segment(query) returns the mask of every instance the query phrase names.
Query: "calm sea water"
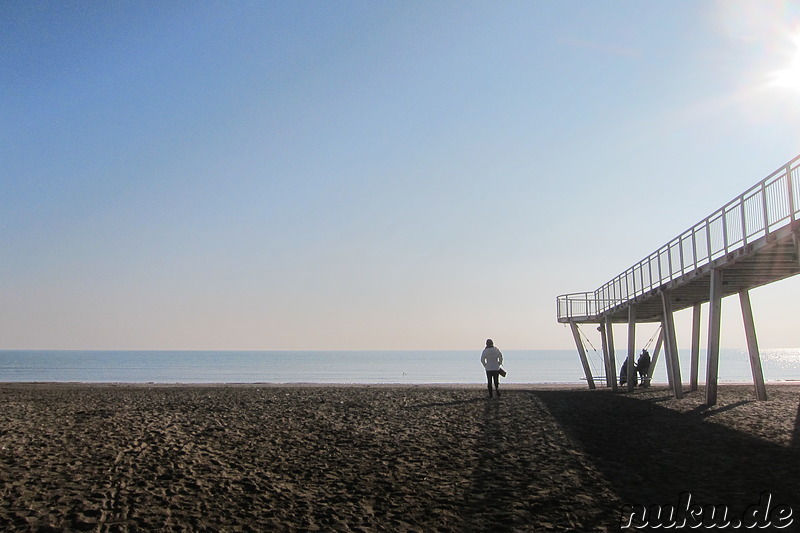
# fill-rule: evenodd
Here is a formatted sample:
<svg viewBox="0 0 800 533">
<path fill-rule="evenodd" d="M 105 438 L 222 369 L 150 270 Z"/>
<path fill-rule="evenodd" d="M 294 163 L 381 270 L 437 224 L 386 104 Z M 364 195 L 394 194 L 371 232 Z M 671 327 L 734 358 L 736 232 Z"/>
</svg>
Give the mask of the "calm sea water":
<svg viewBox="0 0 800 533">
<path fill-rule="evenodd" d="M 0 382 L 93 382 L 152 383 L 340 383 L 377 384 L 484 383 L 485 375 L 479 361 L 480 350 L 462 351 L 190 351 L 10 351 L 0 351 Z M 576 350 L 508 350 L 504 352 L 508 374 L 505 383 L 584 383 L 582 368 Z M 800 349 L 762 350 L 763 369 L 766 380 L 800 380 Z M 747 353 L 743 350 L 722 350 L 720 357 L 720 381 L 750 382 L 752 378 Z M 602 374 L 602 357 L 596 353 L 589 353 L 590 365 L 595 376 Z M 659 358 L 654 376 L 654 383 L 666 383 L 663 353 Z M 681 351 L 682 380 L 688 381 L 689 353 Z M 700 381 L 705 379 L 705 354 L 701 354 Z M 621 363 L 626 353 L 618 350 L 617 358 Z"/>
</svg>

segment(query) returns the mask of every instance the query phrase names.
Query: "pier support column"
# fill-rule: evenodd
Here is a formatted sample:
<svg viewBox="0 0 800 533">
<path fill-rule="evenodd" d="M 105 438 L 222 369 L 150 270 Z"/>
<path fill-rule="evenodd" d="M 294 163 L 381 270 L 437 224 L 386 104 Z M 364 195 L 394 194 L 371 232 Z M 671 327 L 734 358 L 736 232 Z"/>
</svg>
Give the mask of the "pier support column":
<svg viewBox="0 0 800 533">
<path fill-rule="evenodd" d="M 700 337 L 701 315 L 701 304 L 695 304 L 693 308 L 692 335 L 691 360 L 690 367 L 690 391 L 698 391 L 699 356 Z"/>
<path fill-rule="evenodd" d="M 671 297 L 668 293 L 662 292 L 663 319 L 666 349 L 665 354 L 668 362 L 667 366 L 668 372 L 671 376 L 672 387 L 675 398 L 679 399 L 683 397 L 683 390 L 680 369 L 676 335 Z"/>
<path fill-rule="evenodd" d="M 668 331 L 667 330 L 667 326 L 666 319 L 662 317 L 661 325 L 662 329 L 662 337 L 664 337 L 664 355 L 667 376 L 668 386 L 670 390 L 674 391 L 673 378 L 672 367 L 672 363 L 670 358 L 668 345 L 668 341 L 664 332 Z"/>
<path fill-rule="evenodd" d="M 597 329 L 600 331 L 604 361 L 604 365 L 606 377 L 606 384 L 609 388 L 613 387 L 614 377 L 610 360 L 607 338 L 605 321 L 601 321 Z"/>
<path fill-rule="evenodd" d="M 612 388 L 615 393 L 617 390 L 617 377 L 615 352 L 612 320 L 606 319 L 605 325 L 606 327 L 606 332 L 609 354 L 609 360 Z"/>
<path fill-rule="evenodd" d="M 710 275 L 711 286 L 710 287 L 708 337 L 706 381 L 706 404 L 710 406 L 716 404 L 717 398 L 718 369 L 719 363 L 721 310 L 722 290 L 722 271 L 716 268 L 711 270 Z"/>
<path fill-rule="evenodd" d="M 634 380 L 635 372 L 634 365 L 636 346 L 635 341 L 636 319 L 636 309 L 634 305 L 629 306 L 628 331 L 627 375 L 626 387 L 628 392 L 632 392 L 634 389 Z"/>
<path fill-rule="evenodd" d="M 664 337 L 664 331 L 663 326 L 660 331 L 654 348 L 654 352 L 652 357 L 650 366 L 648 370 L 647 376 L 648 382 L 652 381 L 653 374 L 659 355 L 662 345 Z"/>
<path fill-rule="evenodd" d="M 762 401 L 767 399 L 766 391 L 758 346 L 753 315 L 748 290 L 742 290 L 739 294 L 745 332 L 756 395 L 757 399 Z"/>
<path fill-rule="evenodd" d="M 590 389 L 595 389 L 595 385 L 588 361 L 585 349 L 583 345 L 577 323 L 571 321 L 570 325 L 572 332 L 579 354 L 587 381 Z"/>
</svg>

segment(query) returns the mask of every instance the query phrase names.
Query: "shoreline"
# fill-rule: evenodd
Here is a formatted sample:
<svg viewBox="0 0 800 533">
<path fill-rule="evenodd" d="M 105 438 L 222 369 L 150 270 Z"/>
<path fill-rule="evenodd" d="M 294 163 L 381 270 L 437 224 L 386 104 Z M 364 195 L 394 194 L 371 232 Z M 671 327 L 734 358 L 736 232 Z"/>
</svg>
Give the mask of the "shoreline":
<svg viewBox="0 0 800 533">
<path fill-rule="evenodd" d="M 103 387 L 135 388 L 139 387 L 210 388 L 220 387 L 225 388 L 371 388 L 424 388 L 447 389 L 486 389 L 486 383 L 358 383 L 292 382 L 281 383 L 271 382 L 94 382 L 67 381 L 63 382 L 0 382 L 0 388 L 7 387 Z M 517 383 L 501 384 L 501 388 L 511 390 L 562 389 L 582 389 L 587 388 L 585 384 L 575 383 Z"/>
<path fill-rule="evenodd" d="M 486 383 L 405 383 L 401 382 L 395 383 L 296 382 L 142 382 L 86 381 L 0 381 L 0 387 L 28 386 L 43 387 L 53 386 L 94 387 L 265 387 L 284 387 L 357 388 L 361 387 L 372 388 L 467 388 L 486 389 Z M 590 390 L 586 383 L 566 382 L 518 383 L 505 383 L 501 382 L 501 388 L 512 390 L 565 389 Z M 800 380 L 765 380 L 765 386 L 800 386 Z M 718 387 L 739 386 L 754 386 L 753 382 L 737 381 L 719 381 Z M 668 388 L 667 383 L 653 383 L 650 388 Z M 612 390 L 604 384 L 597 384 L 596 390 Z M 689 383 L 684 383 L 684 393 L 689 392 Z M 704 390 L 705 384 L 701 383 L 698 390 Z M 623 393 L 624 386 L 618 386 L 618 391 Z M 638 385 L 634 390 L 646 390 Z"/>
<path fill-rule="evenodd" d="M 207 388 L 277 389 L 281 388 L 296 389 L 414 389 L 475 390 L 486 391 L 486 383 L 325 383 L 303 382 L 276 383 L 272 382 L 208 382 L 191 383 L 177 382 L 173 383 L 163 382 L 45 381 L 0 381 L 0 389 L 88 388 L 108 388 L 112 389 L 141 388 Z M 589 392 L 612 391 L 612 389 L 603 385 L 591 390 L 585 383 L 501 383 L 501 390 L 520 390 L 533 391 L 542 390 L 583 391 Z M 800 380 L 788 380 L 786 381 L 764 381 L 767 387 L 800 387 Z M 717 386 L 721 389 L 730 387 L 743 388 L 754 388 L 753 383 L 741 382 L 720 382 Z M 633 393 L 657 390 L 665 390 L 671 393 L 666 383 L 656 383 L 647 388 L 636 387 Z M 705 384 L 700 384 L 697 391 L 689 391 L 689 383 L 684 383 L 684 395 L 705 392 Z M 629 394 L 622 385 L 617 387 L 617 394 Z"/>
</svg>

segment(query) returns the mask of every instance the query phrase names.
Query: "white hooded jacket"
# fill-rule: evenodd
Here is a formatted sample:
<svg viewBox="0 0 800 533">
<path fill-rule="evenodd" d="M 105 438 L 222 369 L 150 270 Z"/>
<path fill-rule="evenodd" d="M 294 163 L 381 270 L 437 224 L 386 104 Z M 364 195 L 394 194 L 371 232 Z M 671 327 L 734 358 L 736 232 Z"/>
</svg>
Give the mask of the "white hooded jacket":
<svg viewBox="0 0 800 533">
<path fill-rule="evenodd" d="M 481 356 L 481 361 L 486 371 L 495 371 L 499 370 L 503 362 L 503 358 L 502 354 L 498 348 L 491 346 L 484 349 Z"/>
</svg>

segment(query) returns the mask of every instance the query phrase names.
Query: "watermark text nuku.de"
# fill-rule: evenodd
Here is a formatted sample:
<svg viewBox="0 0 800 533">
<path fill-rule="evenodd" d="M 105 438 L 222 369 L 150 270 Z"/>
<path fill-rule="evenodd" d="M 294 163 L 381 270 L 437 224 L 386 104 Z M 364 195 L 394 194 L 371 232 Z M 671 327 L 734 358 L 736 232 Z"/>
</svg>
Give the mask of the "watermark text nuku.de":
<svg viewBox="0 0 800 533">
<path fill-rule="evenodd" d="M 738 514 L 729 509 L 727 505 L 715 504 L 703 504 L 693 501 L 692 493 L 684 492 L 680 494 L 678 504 L 652 505 L 633 504 L 623 506 L 620 525 L 622 529 L 661 528 L 669 529 L 674 528 L 765 528 L 769 527 L 780 529 L 790 526 L 793 522 L 793 510 L 789 505 L 776 503 L 769 492 L 761 493 L 758 503 L 754 503 Z"/>
</svg>

